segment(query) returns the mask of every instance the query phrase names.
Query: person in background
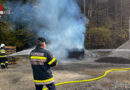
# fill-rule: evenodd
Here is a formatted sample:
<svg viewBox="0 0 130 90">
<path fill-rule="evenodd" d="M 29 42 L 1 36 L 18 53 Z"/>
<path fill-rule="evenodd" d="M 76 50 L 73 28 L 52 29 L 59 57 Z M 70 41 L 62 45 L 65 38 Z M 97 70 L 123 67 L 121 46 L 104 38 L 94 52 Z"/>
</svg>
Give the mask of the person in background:
<svg viewBox="0 0 130 90">
<path fill-rule="evenodd" d="M 2 43 L 0 46 L 0 65 L 2 69 L 9 67 L 8 66 L 8 61 L 6 52 L 5 48 L 5 44 Z"/>
<path fill-rule="evenodd" d="M 56 66 L 58 63 L 56 59 L 49 51 L 45 49 L 46 45 L 46 40 L 44 38 L 40 37 L 40 39 L 39 37 L 36 44 L 36 48 L 35 49 L 31 51 L 30 56 L 30 60 L 33 72 L 34 81 L 36 89 L 37 90 L 42 90 L 44 85 L 46 85 L 49 90 L 56 90 L 55 84 L 54 82 L 54 78 L 53 76 L 50 68 Z"/>
</svg>

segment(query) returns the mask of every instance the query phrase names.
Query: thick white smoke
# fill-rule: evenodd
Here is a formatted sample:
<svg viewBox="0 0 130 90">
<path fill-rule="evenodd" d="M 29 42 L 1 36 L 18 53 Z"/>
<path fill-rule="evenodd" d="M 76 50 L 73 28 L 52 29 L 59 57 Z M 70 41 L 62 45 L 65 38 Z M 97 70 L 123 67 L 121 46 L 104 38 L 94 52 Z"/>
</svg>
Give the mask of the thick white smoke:
<svg viewBox="0 0 130 90">
<path fill-rule="evenodd" d="M 31 4 L 22 5 L 20 6 L 21 3 L 17 3 L 17 7 L 15 7 L 14 11 L 15 15 L 14 13 L 15 16 L 11 17 L 13 21 L 18 22 L 18 20 L 22 20 L 19 22 L 28 23 L 28 28 L 32 28 L 36 30 L 37 30 L 39 36 L 45 37 L 46 39 L 50 41 L 50 43 L 47 48 L 51 51 L 52 51 L 55 56 L 59 58 L 64 58 L 67 56 L 68 52 L 68 50 L 75 49 L 83 49 L 84 47 L 84 40 L 85 36 L 84 35 L 86 30 L 85 23 L 85 18 L 81 12 L 79 7 L 75 0 L 36 0 L 38 1 L 34 4 L 30 5 Z M 21 12 L 23 9 L 23 13 Z M 28 14 L 26 13 L 31 12 Z"/>
</svg>

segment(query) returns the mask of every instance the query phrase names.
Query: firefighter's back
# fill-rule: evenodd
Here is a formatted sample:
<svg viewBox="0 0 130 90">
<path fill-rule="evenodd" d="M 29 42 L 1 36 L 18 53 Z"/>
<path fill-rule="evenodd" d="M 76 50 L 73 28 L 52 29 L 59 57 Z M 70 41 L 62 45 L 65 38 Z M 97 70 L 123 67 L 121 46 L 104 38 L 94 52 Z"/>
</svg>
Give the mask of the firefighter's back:
<svg viewBox="0 0 130 90">
<path fill-rule="evenodd" d="M 48 64 L 47 63 L 47 55 L 48 51 L 42 48 L 38 48 L 34 49 L 31 53 L 31 63 L 34 75 L 34 79 L 37 80 L 42 80 L 52 78 L 52 76 L 50 68 Z"/>
</svg>

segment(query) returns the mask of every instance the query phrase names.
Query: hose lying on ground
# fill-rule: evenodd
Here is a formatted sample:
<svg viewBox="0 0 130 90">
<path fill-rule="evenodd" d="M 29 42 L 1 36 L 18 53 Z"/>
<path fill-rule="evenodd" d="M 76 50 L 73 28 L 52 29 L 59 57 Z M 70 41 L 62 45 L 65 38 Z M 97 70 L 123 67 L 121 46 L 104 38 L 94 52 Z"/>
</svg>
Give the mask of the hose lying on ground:
<svg viewBox="0 0 130 90">
<path fill-rule="evenodd" d="M 57 86 L 65 84 L 77 83 L 84 82 L 88 82 L 98 80 L 104 77 L 106 77 L 109 72 L 115 71 L 119 71 L 130 70 L 130 68 L 123 68 L 119 69 L 112 69 L 105 71 L 105 72 L 102 76 L 95 78 L 86 80 L 72 81 L 63 82 L 55 84 L 55 86 Z M 46 88 L 44 89 L 42 90 L 49 90 Z"/>
</svg>

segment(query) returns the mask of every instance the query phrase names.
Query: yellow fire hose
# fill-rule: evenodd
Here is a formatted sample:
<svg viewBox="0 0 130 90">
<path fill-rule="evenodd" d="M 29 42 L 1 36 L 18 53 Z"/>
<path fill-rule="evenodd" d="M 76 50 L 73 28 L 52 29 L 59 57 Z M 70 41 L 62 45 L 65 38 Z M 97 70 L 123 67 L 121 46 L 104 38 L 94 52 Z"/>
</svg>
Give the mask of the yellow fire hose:
<svg viewBox="0 0 130 90">
<path fill-rule="evenodd" d="M 102 78 L 107 76 L 108 73 L 114 71 L 119 71 L 130 70 L 130 68 L 123 68 L 119 69 L 112 69 L 105 71 L 105 73 L 101 76 L 96 78 L 85 80 L 73 81 L 62 82 L 60 83 L 55 84 L 55 86 L 59 86 L 60 85 L 73 83 L 86 82 L 94 81 Z M 48 88 L 44 88 L 46 89 L 42 89 L 44 90 L 48 90 Z"/>
</svg>

